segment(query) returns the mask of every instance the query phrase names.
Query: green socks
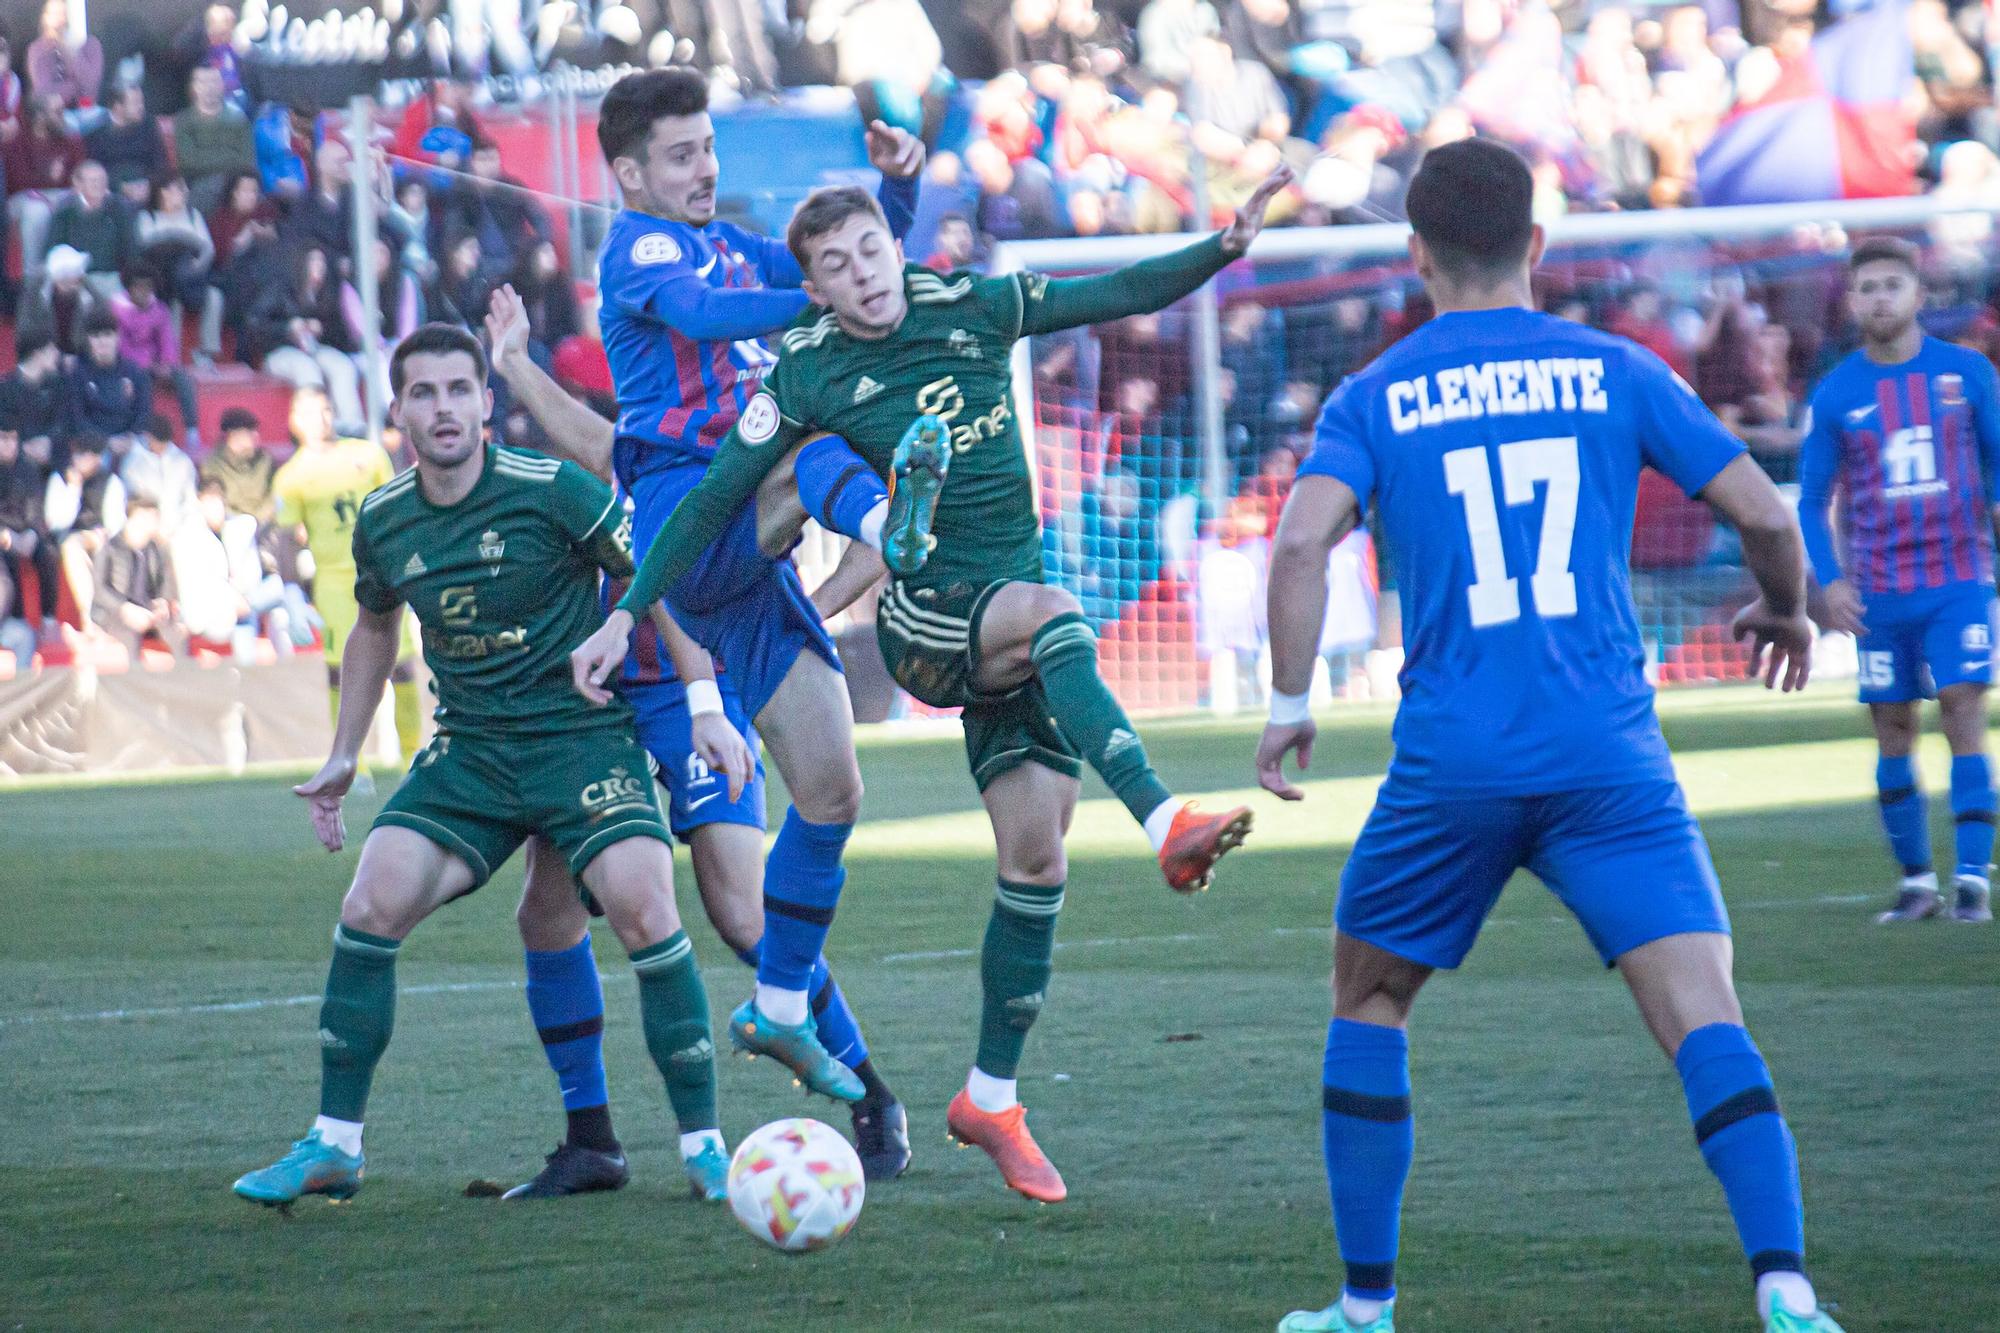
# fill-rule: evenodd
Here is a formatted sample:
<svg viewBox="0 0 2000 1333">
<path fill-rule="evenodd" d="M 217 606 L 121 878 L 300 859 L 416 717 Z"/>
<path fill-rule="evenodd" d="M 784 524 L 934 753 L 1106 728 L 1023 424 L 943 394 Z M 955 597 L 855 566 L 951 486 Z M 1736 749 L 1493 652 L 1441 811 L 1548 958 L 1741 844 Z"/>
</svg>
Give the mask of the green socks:
<svg viewBox="0 0 2000 1333">
<path fill-rule="evenodd" d="M 643 1032 L 649 1053 L 662 1074 L 682 1134 L 718 1128 L 715 1066 L 708 999 L 686 931 L 677 931 L 664 940 L 633 953 L 630 958 L 638 981 Z"/>
<path fill-rule="evenodd" d="M 394 966 L 400 942 L 338 925 L 334 933 L 334 949 L 319 1020 L 322 1061 L 321 1116 L 344 1121 L 362 1122 L 375 1067 L 387 1047 L 393 1027 L 396 989 Z"/>
<path fill-rule="evenodd" d="M 1036 634 L 1030 652 L 1058 727 L 1140 823 L 1172 797 L 1154 773 L 1145 750 L 1131 722 L 1099 674 L 1096 636 L 1083 616 L 1072 611 L 1049 620 Z"/>
<path fill-rule="evenodd" d="M 1021 884 L 1001 879 L 984 941 L 980 966 L 983 996 L 976 1068 L 998 1079 L 1014 1079 L 1028 1031 L 1039 1016 L 1051 975 L 1055 925 L 1064 897 L 1064 885 L 1044 886 Z"/>
</svg>

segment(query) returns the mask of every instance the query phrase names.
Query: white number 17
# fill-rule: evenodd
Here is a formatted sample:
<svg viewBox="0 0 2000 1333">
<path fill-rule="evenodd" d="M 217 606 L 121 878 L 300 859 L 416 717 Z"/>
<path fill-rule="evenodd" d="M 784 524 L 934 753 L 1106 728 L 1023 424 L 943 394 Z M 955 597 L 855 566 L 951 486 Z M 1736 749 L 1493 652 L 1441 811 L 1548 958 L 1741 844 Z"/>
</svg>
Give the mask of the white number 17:
<svg viewBox="0 0 2000 1333">
<path fill-rule="evenodd" d="M 1547 486 L 1536 568 L 1530 580 L 1535 609 L 1545 619 L 1573 616 L 1577 611 L 1576 584 L 1569 567 L 1578 503 L 1580 476 L 1576 437 L 1553 437 L 1508 443 L 1498 447 L 1505 502 L 1510 506 L 1532 503 L 1538 483 Z M 1476 578 L 1467 591 L 1472 626 L 1480 628 L 1512 622 L 1520 616 L 1519 580 L 1509 575 L 1486 449 L 1476 446 L 1447 452 L 1443 457 L 1448 492 L 1462 499 Z"/>
</svg>

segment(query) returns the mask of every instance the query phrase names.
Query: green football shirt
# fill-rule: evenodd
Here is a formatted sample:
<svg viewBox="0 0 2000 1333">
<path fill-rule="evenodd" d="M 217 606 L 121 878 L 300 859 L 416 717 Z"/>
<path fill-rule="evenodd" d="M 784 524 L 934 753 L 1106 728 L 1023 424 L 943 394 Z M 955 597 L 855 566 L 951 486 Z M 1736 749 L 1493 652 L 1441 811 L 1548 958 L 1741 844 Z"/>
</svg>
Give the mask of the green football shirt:
<svg viewBox="0 0 2000 1333">
<path fill-rule="evenodd" d="M 954 455 L 931 529 L 938 542 L 923 569 L 904 582 L 920 587 L 954 582 L 1043 581 L 1040 524 L 1011 382 L 1010 351 L 1018 338 L 1164 308 L 1194 290 L 1231 260 L 1216 235 L 1183 248 L 1109 273 L 1061 280 L 1026 271 L 997 277 L 939 273 L 911 264 L 903 271 L 909 313 L 885 339 L 859 339 L 842 330 L 831 310 L 811 306 L 777 342 L 778 361 L 717 451 L 703 479 L 678 505 L 620 605 L 637 616 L 683 576 L 794 445 L 814 432 L 836 432 L 885 479 L 902 434 L 922 414 L 936 415 L 948 426 Z"/>
<path fill-rule="evenodd" d="M 572 685 L 568 654 L 601 624 L 598 572 L 622 579 L 632 574 L 628 526 L 622 506 L 609 487 L 574 464 L 504 447 L 489 447 L 481 478 L 463 499 L 448 507 L 425 499 L 416 470 L 406 471 L 362 501 L 353 536 L 356 601 L 373 612 L 386 613 L 406 601 L 421 625 L 423 653 L 435 680 L 437 726 L 441 732 L 492 735 L 550 735 L 586 726 L 630 725 L 631 712 L 622 699 L 598 709 L 578 695 Z"/>
</svg>

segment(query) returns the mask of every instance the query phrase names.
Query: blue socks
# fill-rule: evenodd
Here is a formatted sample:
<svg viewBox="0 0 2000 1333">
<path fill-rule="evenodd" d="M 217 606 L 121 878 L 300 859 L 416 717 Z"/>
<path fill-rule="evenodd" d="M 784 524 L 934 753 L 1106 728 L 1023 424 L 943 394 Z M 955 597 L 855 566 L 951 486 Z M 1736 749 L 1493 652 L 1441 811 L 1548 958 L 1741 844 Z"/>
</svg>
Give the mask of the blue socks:
<svg viewBox="0 0 2000 1333">
<path fill-rule="evenodd" d="M 1905 878 L 1923 874 L 1931 869 L 1926 799 L 1918 783 L 1911 757 L 1879 757 L 1877 768 L 1878 795 L 1882 820 L 1894 856 Z"/>
<path fill-rule="evenodd" d="M 1747 1031 L 1739 1025 L 1717 1023 L 1690 1033 L 1674 1057 L 1702 1155 L 1721 1183 L 1754 1275 L 1803 1271 L 1803 1212 L 1796 1147 L 1777 1103 L 1768 1069 Z"/>
<path fill-rule="evenodd" d="M 807 441 L 799 450 L 794 463 L 797 491 L 806 509 L 821 526 L 852 538 L 862 539 L 861 522 L 869 512 L 888 498 L 884 481 L 838 436 L 826 435 Z"/>
<path fill-rule="evenodd" d="M 1954 757 L 1951 768 L 1950 797 L 1954 817 L 1957 865 L 1956 875 L 1986 882 L 1995 840 L 1995 793 L 1990 762 L 1984 754 Z"/>
<path fill-rule="evenodd" d="M 856 1019 L 836 981 L 831 976 L 827 963 L 822 956 L 815 961 L 807 989 L 819 1039 L 831 1056 L 852 1071 L 869 1061 L 869 1051 Z M 754 969 L 760 964 L 760 946 L 753 945 L 735 952 L 741 961 Z"/>
<path fill-rule="evenodd" d="M 617 1143 L 610 1134 L 606 1072 L 602 1056 L 603 994 L 588 932 L 570 949 L 552 952 L 525 951 L 527 1002 L 549 1063 L 556 1074 L 570 1125 L 570 1140 L 580 1146 L 615 1152 Z"/>
<path fill-rule="evenodd" d="M 818 962 L 846 877 L 840 860 L 853 825 L 808 823 L 792 806 L 767 857 L 765 879 L 765 933 L 760 944 L 757 979 L 760 984 L 785 990 L 811 993 L 814 966 Z"/>
<path fill-rule="evenodd" d="M 1346 1268 L 1345 1294 L 1360 1300 L 1389 1301 L 1395 1297 L 1394 1268 L 1398 1250 L 1401 1198 L 1413 1156 L 1414 1131 L 1411 1110 L 1407 1035 L 1403 1030 L 1335 1018 L 1329 1026 L 1323 1069 L 1323 1147 L 1339 1248 Z"/>
</svg>

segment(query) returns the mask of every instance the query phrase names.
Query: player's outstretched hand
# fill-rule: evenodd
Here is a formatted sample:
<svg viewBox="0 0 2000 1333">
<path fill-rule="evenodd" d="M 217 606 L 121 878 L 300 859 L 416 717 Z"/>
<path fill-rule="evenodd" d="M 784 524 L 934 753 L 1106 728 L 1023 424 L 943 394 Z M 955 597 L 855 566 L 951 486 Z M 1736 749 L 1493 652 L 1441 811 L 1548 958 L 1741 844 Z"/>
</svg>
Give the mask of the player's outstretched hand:
<svg viewBox="0 0 2000 1333">
<path fill-rule="evenodd" d="M 712 771 L 723 774 L 727 782 L 728 798 L 733 804 L 739 798 L 754 769 L 754 758 L 746 739 L 722 713 L 705 713 L 692 719 L 692 747 Z"/>
<path fill-rule="evenodd" d="M 1294 182 L 1295 177 L 1291 167 L 1281 162 L 1264 180 L 1237 211 L 1231 224 L 1222 233 L 1222 249 L 1230 255 L 1243 255 L 1263 228 L 1266 210 L 1273 199 Z"/>
<path fill-rule="evenodd" d="M 572 679 L 577 692 L 593 705 L 602 706 L 610 702 L 614 694 L 604 685 L 621 666 L 628 652 L 633 620 L 629 612 L 614 608 L 603 625 L 571 653 Z"/>
<path fill-rule="evenodd" d="M 1808 680 L 1813 633 L 1811 623 L 1802 609 L 1789 615 L 1777 615 L 1761 598 L 1739 611 L 1731 628 L 1736 640 L 1750 639 L 1750 666 L 1753 676 L 1761 674 L 1767 687 L 1789 692 L 1802 688 Z"/>
<path fill-rule="evenodd" d="M 924 163 L 926 151 L 922 141 L 907 131 L 890 125 L 879 119 L 869 124 L 866 134 L 867 153 L 871 164 L 886 177 L 905 178 L 917 176 Z"/>
<path fill-rule="evenodd" d="M 488 337 L 492 364 L 498 368 L 508 356 L 525 352 L 530 329 L 528 312 L 522 299 L 510 284 L 502 284 L 491 296 L 484 322 Z"/>
<path fill-rule="evenodd" d="M 293 788 L 295 794 L 305 799 L 308 803 L 315 834 L 329 852 L 339 852 L 343 848 L 346 834 L 341 804 L 356 776 L 355 760 L 333 756 L 311 779 Z"/>
<path fill-rule="evenodd" d="M 1829 631 L 1850 633 L 1860 637 L 1867 633 L 1863 618 L 1867 609 L 1864 602 L 1851 580 L 1843 578 L 1834 581 L 1823 589 L 1824 604 L 1821 625 Z"/>
<path fill-rule="evenodd" d="M 1305 792 L 1286 778 L 1283 766 L 1286 755 L 1295 751 L 1297 767 L 1302 774 L 1309 768 L 1311 751 L 1316 735 L 1316 725 L 1311 719 L 1288 724 L 1269 723 L 1263 733 L 1256 752 L 1256 768 L 1259 785 L 1286 801 L 1304 800 Z"/>
</svg>

